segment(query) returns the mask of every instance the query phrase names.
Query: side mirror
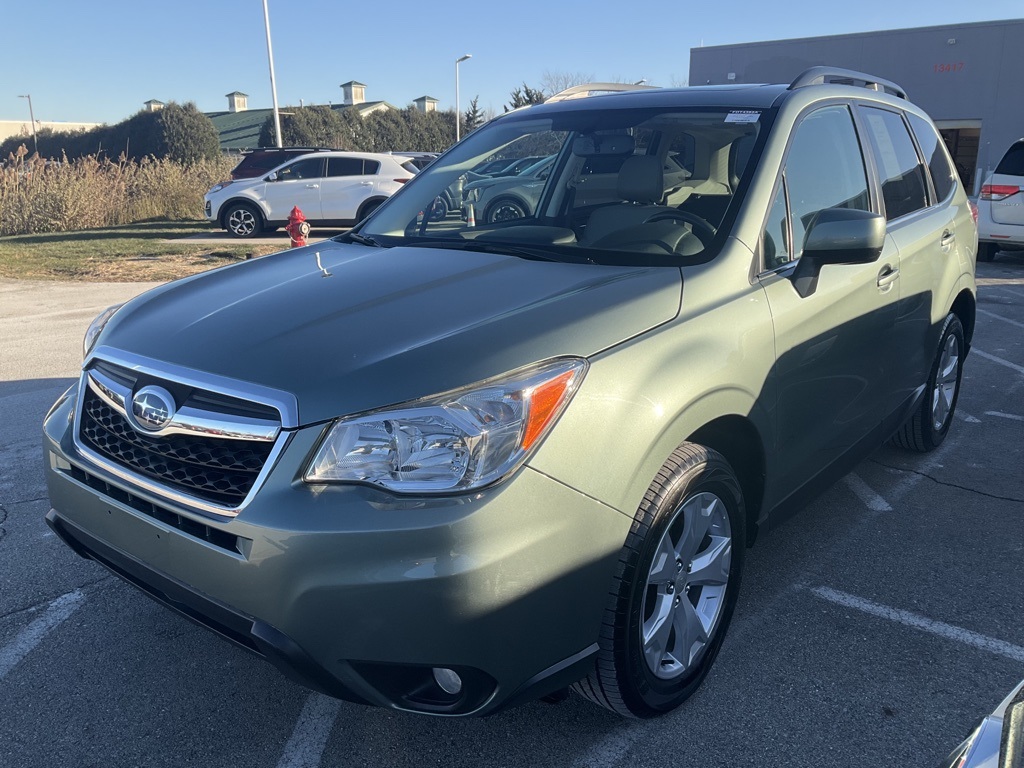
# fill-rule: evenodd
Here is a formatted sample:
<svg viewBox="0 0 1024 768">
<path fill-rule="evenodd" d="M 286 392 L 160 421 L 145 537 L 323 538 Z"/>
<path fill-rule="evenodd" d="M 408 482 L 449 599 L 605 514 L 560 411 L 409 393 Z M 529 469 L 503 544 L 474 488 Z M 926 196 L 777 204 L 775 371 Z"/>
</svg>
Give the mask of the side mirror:
<svg viewBox="0 0 1024 768">
<path fill-rule="evenodd" d="M 276 171 L 274 171 L 269 174 L 266 178 L 267 181 L 277 181 L 278 179 L 278 175 Z"/>
<path fill-rule="evenodd" d="M 816 213 L 807 229 L 803 252 L 791 277 L 795 289 L 801 297 L 807 297 L 815 291 L 821 268 L 827 264 L 862 264 L 875 262 L 881 254 L 886 234 L 886 219 L 879 214 L 859 210 L 832 208 Z"/>
</svg>

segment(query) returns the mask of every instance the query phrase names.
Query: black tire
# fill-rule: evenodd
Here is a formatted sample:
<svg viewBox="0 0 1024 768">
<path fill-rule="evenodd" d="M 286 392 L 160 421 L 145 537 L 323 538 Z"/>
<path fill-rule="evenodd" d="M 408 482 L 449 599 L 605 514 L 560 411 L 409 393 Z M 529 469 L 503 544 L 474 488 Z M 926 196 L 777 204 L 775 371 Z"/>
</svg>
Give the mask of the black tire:
<svg viewBox="0 0 1024 768">
<path fill-rule="evenodd" d="M 982 262 L 990 262 L 994 260 L 1000 249 L 996 243 L 990 242 L 979 242 L 977 257 L 977 261 Z"/>
<path fill-rule="evenodd" d="M 449 206 L 443 195 L 438 195 L 429 207 L 428 218 L 430 222 L 439 222 L 443 221 L 447 218 L 449 211 Z"/>
<path fill-rule="evenodd" d="M 487 208 L 484 219 L 485 223 L 491 224 L 496 222 L 509 221 L 526 218 L 528 214 L 525 208 L 521 202 L 513 198 L 503 197 L 492 202 Z"/>
<path fill-rule="evenodd" d="M 745 550 L 745 509 L 741 490 L 734 471 L 722 455 L 701 445 L 684 443 L 670 456 L 645 494 L 622 550 L 609 596 L 599 640 L 600 649 L 593 669 L 587 677 L 572 686 L 576 693 L 626 718 L 651 718 L 671 711 L 696 691 L 713 664 L 724 638 L 737 600 Z M 727 570 L 725 585 L 713 587 L 720 592 L 705 594 L 710 585 L 692 589 L 688 580 L 698 572 L 684 566 L 674 540 L 677 530 L 681 546 L 693 520 L 711 519 L 707 533 L 695 532 L 689 541 L 698 541 L 689 566 L 710 556 L 706 552 L 726 552 L 717 566 L 720 574 Z M 720 605 L 706 628 L 706 638 L 689 643 L 676 631 L 676 608 L 686 599 L 696 611 L 711 605 Z M 671 627 L 664 636 L 665 654 L 645 649 L 643 635 L 649 625 L 664 627 L 671 622 Z M 687 649 L 688 661 L 684 665 L 666 651 L 675 642 Z M 679 575 L 660 579 L 655 572 Z M 663 543 L 670 544 L 671 564 Z M 688 611 L 679 607 L 684 624 Z M 690 515 L 697 506 L 701 511 Z M 664 585 L 652 582 L 666 580 Z"/>
<path fill-rule="evenodd" d="M 357 223 L 362 221 L 384 202 L 381 198 L 374 200 L 370 200 L 364 203 L 359 210 L 357 218 Z"/>
<path fill-rule="evenodd" d="M 935 449 L 943 442 L 951 425 L 959 395 L 966 349 L 963 328 L 958 317 L 951 312 L 944 321 L 937 350 L 930 371 L 926 389 L 921 403 L 910 417 L 892 437 L 891 442 L 900 447 L 917 452 L 927 452 Z M 949 350 L 955 357 L 953 370 L 943 363 Z M 947 386 L 952 383 L 952 390 Z"/>
<path fill-rule="evenodd" d="M 254 205 L 247 203 L 231 203 L 225 212 L 223 217 L 224 229 L 233 237 L 245 239 L 252 238 L 262 234 L 265 225 L 259 209 Z"/>
</svg>

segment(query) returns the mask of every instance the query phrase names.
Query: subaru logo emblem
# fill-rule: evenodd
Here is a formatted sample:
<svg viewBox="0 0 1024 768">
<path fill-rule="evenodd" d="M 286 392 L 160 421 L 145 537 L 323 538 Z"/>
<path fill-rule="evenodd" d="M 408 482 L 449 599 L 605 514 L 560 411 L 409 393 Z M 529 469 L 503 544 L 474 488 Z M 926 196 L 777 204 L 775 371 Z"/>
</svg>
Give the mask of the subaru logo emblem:
<svg viewBox="0 0 1024 768">
<path fill-rule="evenodd" d="M 172 420 L 175 414 L 175 402 L 173 396 L 165 389 L 155 386 L 147 386 L 140 389 L 132 398 L 129 414 L 129 419 L 133 426 L 140 430 L 155 432 L 167 426 Z"/>
</svg>

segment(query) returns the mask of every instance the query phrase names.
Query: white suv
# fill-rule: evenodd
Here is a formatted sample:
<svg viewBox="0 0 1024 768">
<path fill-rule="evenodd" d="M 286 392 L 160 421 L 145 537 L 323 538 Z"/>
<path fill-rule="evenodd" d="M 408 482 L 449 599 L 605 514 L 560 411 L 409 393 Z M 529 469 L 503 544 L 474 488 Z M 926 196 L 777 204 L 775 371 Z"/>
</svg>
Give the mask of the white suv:
<svg viewBox="0 0 1024 768">
<path fill-rule="evenodd" d="M 978 199 L 979 261 L 991 261 L 1000 250 L 1015 250 L 1024 248 L 1024 138 L 1011 145 L 996 168 L 983 185 Z"/>
<path fill-rule="evenodd" d="M 222 182 L 214 186 L 204 197 L 206 218 L 237 238 L 248 238 L 285 225 L 293 207 L 298 206 L 312 226 L 349 226 L 361 220 L 417 173 L 417 167 L 408 159 L 386 154 L 346 152 L 318 152 L 293 159 L 261 177 Z"/>
</svg>

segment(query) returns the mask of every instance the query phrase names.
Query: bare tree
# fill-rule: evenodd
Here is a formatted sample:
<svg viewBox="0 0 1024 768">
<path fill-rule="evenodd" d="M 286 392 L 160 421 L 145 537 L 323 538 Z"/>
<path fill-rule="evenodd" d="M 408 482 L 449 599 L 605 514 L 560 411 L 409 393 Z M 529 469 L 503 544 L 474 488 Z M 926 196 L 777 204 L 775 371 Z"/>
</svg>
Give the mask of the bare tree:
<svg viewBox="0 0 1024 768">
<path fill-rule="evenodd" d="M 541 87 L 545 94 L 550 96 L 556 94 L 573 86 L 595 81 L 594 74 L 578 71 L 574 72 L 545 70 L 540 82 Z"/>
<path fill-rule="evenodd" d="M 670 78 L 670 87 L 686 87 L 689 85 L 687 77 L 680 76 L 673 74 Z"/>
</svg>

